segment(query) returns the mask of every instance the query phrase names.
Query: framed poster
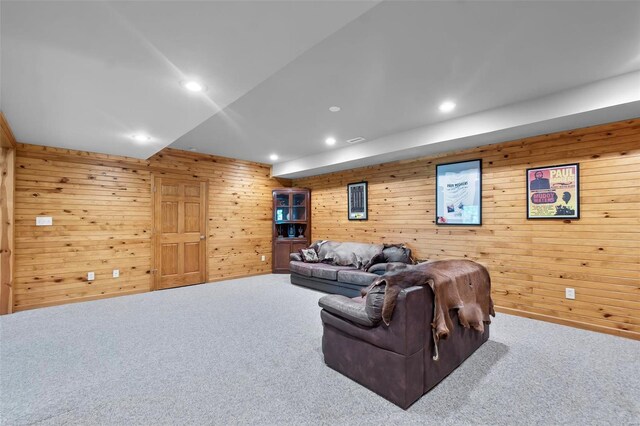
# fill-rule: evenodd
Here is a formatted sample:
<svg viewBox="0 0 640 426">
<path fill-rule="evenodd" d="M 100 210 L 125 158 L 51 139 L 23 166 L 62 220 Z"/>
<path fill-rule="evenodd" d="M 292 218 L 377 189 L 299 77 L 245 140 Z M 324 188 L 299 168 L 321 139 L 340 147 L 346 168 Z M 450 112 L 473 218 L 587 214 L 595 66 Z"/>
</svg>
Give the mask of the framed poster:
<svg viewBox="0 0 640 426">
<path fill-rule="evenodd" d="M 352 183 L 348 184 L 348 220 L 368 220 L 368 193 L 367 182 L 360 182 L 358 183 Z"/>
<path fill-rule="evenodd" d="M 481 159 L 462 162 L 442 164 L 436 165 L 436 225 L 481 225 L 482 190 L 482 163 Z"/>
<path fill-rule="evenodd" d="M 527 219 L 579 219 L 579 163 L 536 168 L 530 168 L 526 170 L 527 195 Z"/>
</svg>

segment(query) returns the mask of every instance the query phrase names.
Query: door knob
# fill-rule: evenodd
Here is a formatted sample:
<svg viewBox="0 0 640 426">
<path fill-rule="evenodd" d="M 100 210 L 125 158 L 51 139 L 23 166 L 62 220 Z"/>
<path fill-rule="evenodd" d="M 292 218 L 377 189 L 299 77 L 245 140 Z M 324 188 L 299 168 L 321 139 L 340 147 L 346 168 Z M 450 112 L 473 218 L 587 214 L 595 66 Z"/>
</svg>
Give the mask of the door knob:
<svg viewBox="0 0 640 426">
<path fill-rule="evenodd" d="M 205 235 L 200 235 L 200 240 L 204 240 L 206 238 Z"/>
</svg>

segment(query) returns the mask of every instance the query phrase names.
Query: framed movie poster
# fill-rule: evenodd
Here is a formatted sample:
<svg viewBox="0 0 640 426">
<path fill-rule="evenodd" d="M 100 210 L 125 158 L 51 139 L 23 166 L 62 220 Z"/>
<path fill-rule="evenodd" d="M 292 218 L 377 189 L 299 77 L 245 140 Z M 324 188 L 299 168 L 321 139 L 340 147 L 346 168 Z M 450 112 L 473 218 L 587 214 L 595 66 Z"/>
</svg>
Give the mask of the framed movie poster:
<svg viewBox="0 0 640 426">
<path fill-rule="evenodd" d="M 579 164 L 567 164 L 563 165 L 526 169 L 527 197 L 527 219 L 579 219 Z"/>
<path fill-rule="evenodd" d="M 348 220 L 368 220 L 368 193 L 367 182 L 360 182 L 358 183 L 352 183 L 348 184 Z"/>
<path fill-rule="evenodd" d="M 482 160 L 477 160 L 436 165 L 436 225 L 481 225 L 482 187 Z"/>
</svg>

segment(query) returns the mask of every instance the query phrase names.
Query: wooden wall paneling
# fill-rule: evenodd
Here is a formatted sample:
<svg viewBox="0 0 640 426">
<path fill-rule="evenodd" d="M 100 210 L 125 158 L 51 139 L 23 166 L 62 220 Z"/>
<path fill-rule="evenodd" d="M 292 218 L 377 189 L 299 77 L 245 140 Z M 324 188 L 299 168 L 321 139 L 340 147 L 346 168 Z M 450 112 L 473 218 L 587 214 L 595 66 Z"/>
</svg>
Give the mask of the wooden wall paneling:
<svg viewBox="0 0 640 426">
<path fill-rule="evenodd" d="M 294 180 L 292 185 L 312 188 L 312 238 L 372 242 L 406 242 L 420 259 L 470 258 L 488 266 L 492 276 L 494 300 L 499 311 L 639 339 L 640 332 L 640 118 L 486 146 L 458 152 L 391 163 Z M 447 227 L 435 225 L 435 164 L 468 160 L 475 158 L 483 159 L 483 223 L 481 227 Z M 581 216 L 579 220 L 538 221 L 526 219 L 525 168 L 580 162 Z M 369 182 L 369 221 L 362 223 L 346 221 L 347 201 L 345 191 L 347 183 L 362 180 Z M 564 299 L 566 287 L 576 288 L 576 300 Z"/>
<path fill-rule="evenodd" d="M 2 111 L 0 111 L 0 148 L 15 148 L 17 144 L 16 139 L 10 126 Z"/>
<path fill-rule="evenodd" d="M 1 225 L 0 238 L 0 315 L 8 314 L 12 311 L 15 251 L 14 232 L 15 225 L 14 212 L 15 168 L 15 149 L 5 147 L 3 142 L 3 146 L 0 150 L 0 221 Z"/>
<path fill-rule="evenodd" d="M 153 235 L 152 180 L 154 176 L 182 179 L 204 180 L 209 183 L 207 208 L 208 212 L 206 260 L 202 260 L 208 269 L 207 282 L 270 272 L 271 261 L 271 190 L 275 187 L 290 186 L 290 181 L 271 178 L 269 166 L 261 164 L 167 149 L 146 160 L 31 145 L 19 144 L 17 153 L 16 198 L 16 282 L 14 286 L 14 309 L 19 310 L 148 291 L 154 287 L 152 274 L 154 253 Z M 37 215 L 53 217 L 53 227 L 35 227 L 35 219 Z M 96 280 L 90 283 L 85 280 L 88 271 L 96 272 Z M 111 278 L 112 269 L 120 268 L 121 278 Z M 266 255 L 263 263 L 260 255 Z"/>
<path fill-rule="evenodd" d="M 150 287 L 151 249 L 151 175 L 145 161 L 106 155 L 19 144 L 17 156 L 16 185 L 16 267 L 14 309 L 18 310 L 148 291 Z M 35 226 L 35 216 L 52 216 L 53 226 Z M 89 270 L 95 272 L 96 278 L 93 282 L 86 281 Z M 112 278 L 112 269 L 120 269 L 120 278 Z"/>
<path fill-rule="evenodd" d="M 0 148 L 15 148 L 17 144 L 15 137 L 2 111 L 0 111 Z"/>
<path fill-rule="evenodd" d="M 160 272 L 158 267 L 162 262 L 158 260 L 158 256 L 163 255 L 157 250 L 158 245 L 159 231 L 157 228 L 161 214 L 159 210 L 161 207 L 156 199 L 156 192 L 157 180 L 155 174 L 152 173 L 151 177 L 152 199 L 152 216 L 151 251 L 152 264 L 150 266 L 151 280 L 150 291 L 159 290 L 159 282 Z"/>
<path fill-rule="evenodd" d="M 0 183 L 0 286 L 0 315 L 11 313 L 14 288 L 15 250 L 15 217 L 14 208 L 15 186 L 15 154 L 16 140 L 3 112 L 0 110 L 0 171 L 2 175 Z"/>
<path fill-rule="evenodd" d="M 251 275 L 263 274 L 271 272 L 272 250 L 271 244 L 272 188 L 292 185 L 290 180 L 271 178 L 269 165 L 212 156 L 207 156 L 174 149 L 165 149 L 149 159 L 151 170 L 158 176 L 162 177 L 204 179 L 209 182 L 208 197 L 208 229 L 207 242 L 208 282 Z M 263 254 L 266 261 L 260 260 Z"/>
</svg>

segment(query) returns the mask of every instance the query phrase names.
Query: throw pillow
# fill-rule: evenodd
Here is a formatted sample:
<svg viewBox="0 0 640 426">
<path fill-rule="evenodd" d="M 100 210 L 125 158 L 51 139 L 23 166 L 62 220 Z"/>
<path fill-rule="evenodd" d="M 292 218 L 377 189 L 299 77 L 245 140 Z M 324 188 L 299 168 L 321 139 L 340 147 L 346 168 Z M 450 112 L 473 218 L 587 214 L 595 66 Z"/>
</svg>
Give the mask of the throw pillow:
<svg viewBox="0 0 640 426">
<path fill-rule="evenodd" d="M 393 245 L 386 245 L 383 251 L 385 258 L 385 262 L 401 262 L 409 264 L 413 264 L 411 257 L 411 249 L 402 244 L 395 244 Z"/>
<path fill-rule="evenodd" d="M 315 250 L 311 248 L 307 248 L 309 249 L 300 249 L 299 251 L 303 261 L 309 263 L 318 263 L 319 259 L 317 254 Z"/>
</svg>

